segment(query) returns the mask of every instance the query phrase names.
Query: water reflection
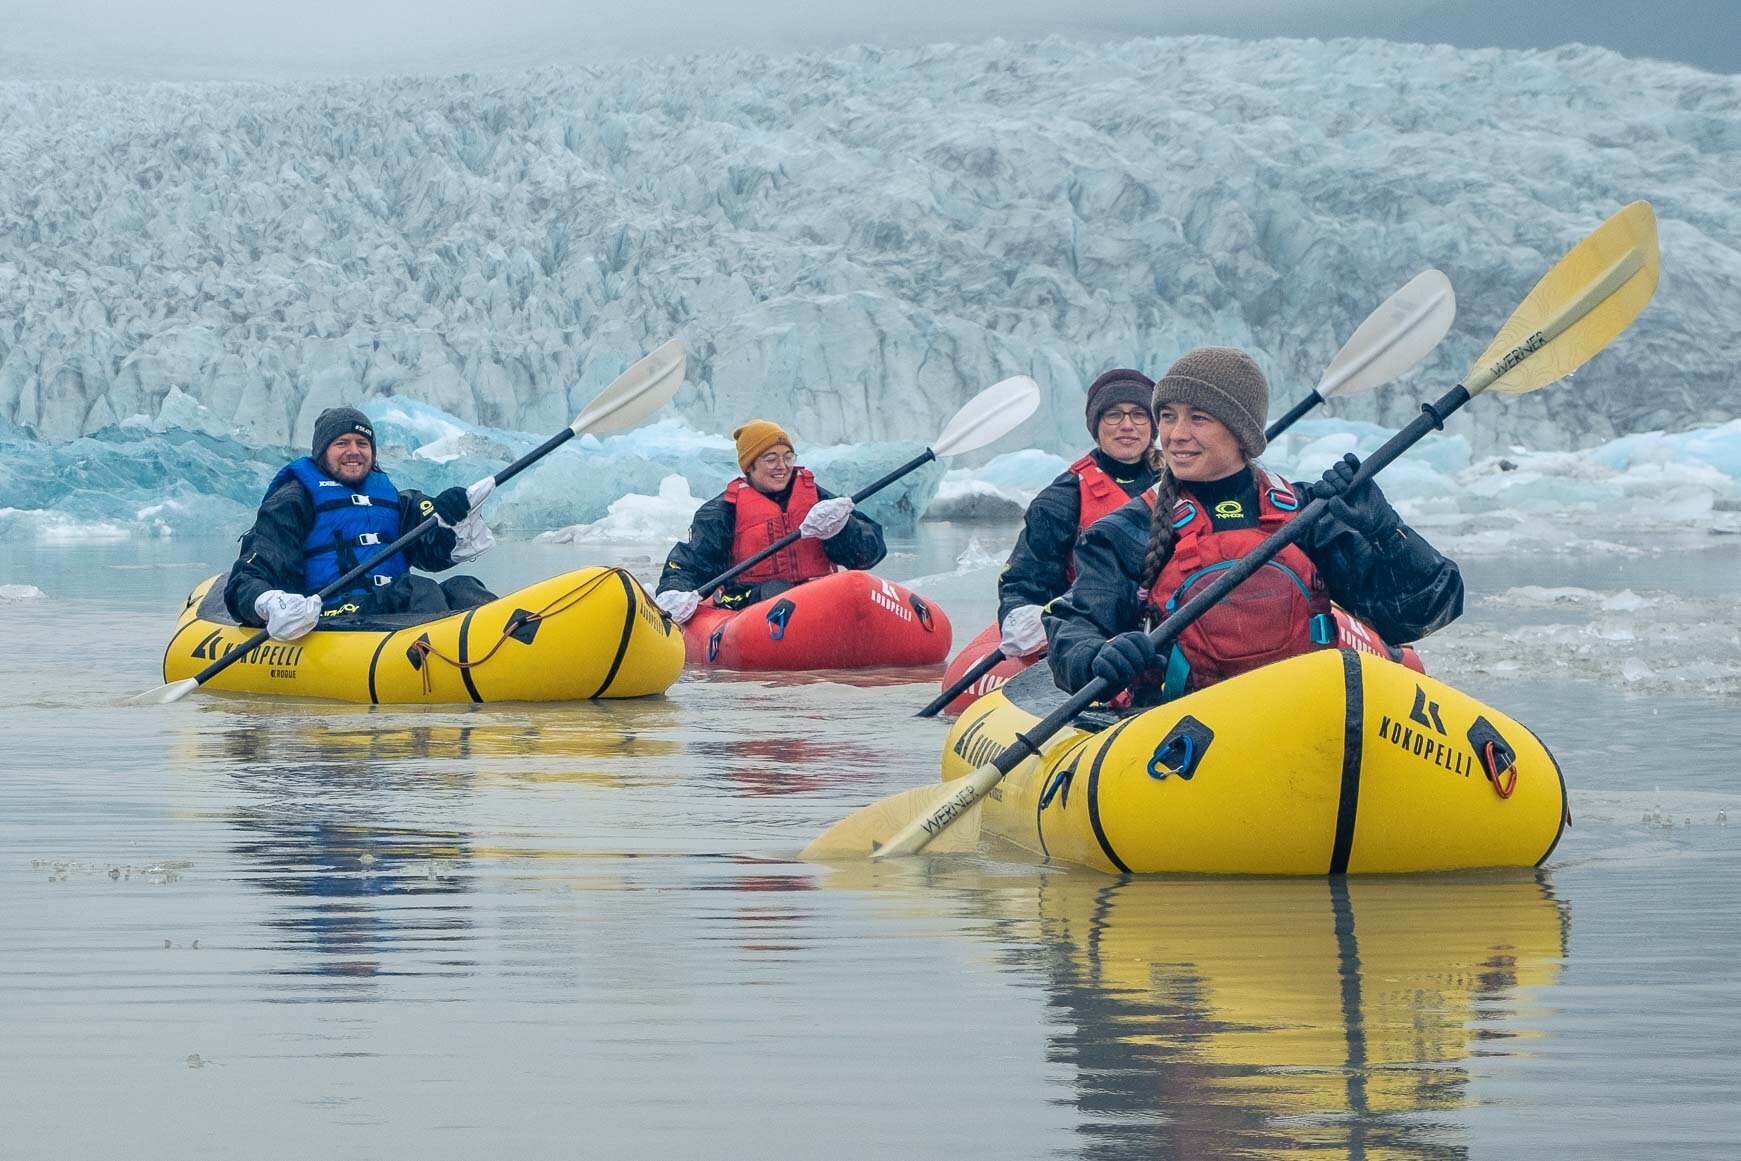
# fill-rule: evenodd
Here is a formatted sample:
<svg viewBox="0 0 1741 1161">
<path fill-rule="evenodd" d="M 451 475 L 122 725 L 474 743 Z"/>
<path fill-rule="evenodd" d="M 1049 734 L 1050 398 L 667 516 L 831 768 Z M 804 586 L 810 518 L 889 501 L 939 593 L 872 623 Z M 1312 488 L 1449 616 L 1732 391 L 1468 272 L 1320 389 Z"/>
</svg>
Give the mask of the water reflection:
<svg viewBox="0 0 1741 1161">
<path fill-rule="evenodd" d="M 304 722 L 260 719 L 233 726 L 212 739 L 236 785 L 228 816 L 235 837 L 230 845 L 239 878 L 282 904 L 260 923 L 274 937 L 262 948 L 275 954 L 267 975 L 276 1001 L 372 1000 L 379 998 L 381 978 L 392 975 L 468 975 L 473 969 L 468 901 L 473 840 L 462 829 L 408 825 L 405 797 L 418 790 L 463 791 L 469 777 L 460 766 L 437 765 L 413 773 L 402 761 L 428 758 L 435 747 L 450 753 L 467 741 L 464 731 L 425 726 L 386 731 L 377 739 L 333 736 Z"/>
<path fill-rule="evenodd" d="M 500 709 L 401 712 L 322 704 L 292 707 L 224 698 L 176 740 L 180 760 L 219 773 L 232 786 L 224 808 L 237 880 L 276 903 L 260 921 L 273 962 L 264 972 L 276 1001 L 379 999 L 388 978 L 461 979 L 477 972 L 479 863 L 539 855 L 536 814 L 517 827 L 475 834 L 490 789 L 504 789 L 535 811 L 545 783 L 620 786 L 645 765 L 664 766 L 679 746 L 658 734 L 671 718 L 669 708 L 606 717 L 577 706 L 564 713 L 524 713 Z"/>
<path fill-rule="evenodd" d="M 376 784 L 394 784 L 410 789 L 494 779 L 528 782 L 566 781 L 610 785 L 621 784 L 623 760 L 673 757 L 682 747 L 666 735 L 678 724 L 677 710 L 664 699 L 647 699 L 610 713 L 597 706 L 360 707 L 334 703 L 298 703 L 291 709 L 282 703 L 221 697 L 209 704 L 205 728 L 181 738 L 190 761 L 217 761 L 238 773 L 299 775 L 314 765 L 367 766 Z"/>
<path fill-rule="evenodd" d="M 734 793 L 752 797 L 772 797 L 809 793 L 828 783 L 828 772 L 839 769 L 843 764 L 865 763 L 874 757 L 869 749 L 833 741 L 788 737 L 784 738 L 735 738 L 695 741 L 689 747 L 695 772 L 727 786 Z"/>
<path fill-rule="evenodd" d="M 1051 1012 L 1048 1061 L 1073 1066 L 1085 1156 L 1207 1158 L 1246 1153 L 1271 1157 L 1462 1157 L 1457 1110 L 1471 1105 L 1471 1058 L 1522 1052 L 1531 1034 L 1517 1018 L 1536 990 L 1555 983 L 1567 948 L 1570 911 L 1538 874 L 1258 881 L 1123 879 L 1030 871 L 1027 883 L 1013 874 L 951 869 L 934 860 L 924 890 L 944 892 L 991 921 L 990 937 L 1013 970 L 1039 972 Z M 831 874 L 827 886 L 895 885 L 901 878 L 876 869 Z"/>
</svg>

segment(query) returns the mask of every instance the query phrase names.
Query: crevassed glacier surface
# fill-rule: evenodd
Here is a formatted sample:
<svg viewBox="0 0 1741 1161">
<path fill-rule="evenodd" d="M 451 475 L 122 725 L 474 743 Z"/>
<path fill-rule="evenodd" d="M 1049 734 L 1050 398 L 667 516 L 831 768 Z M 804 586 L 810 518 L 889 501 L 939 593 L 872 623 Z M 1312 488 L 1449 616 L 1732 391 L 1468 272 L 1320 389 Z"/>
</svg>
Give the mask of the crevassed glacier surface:
<svg viewBox="0 0 1741 1161">
<path fill-rule="evenodd" d="M 1453 422 L 1478 453 L 1517 443 L 1550 450 L 1737 413 L 1741 260 L 1734 175 L 1741 172 L 1741 80 L 1595 50 L 1469 51 L 1355 40 L 1242 42 L 1189 38 L 1086 44 L 1056 40 L 768 57 L 737 53 L 505 75 L 284 84 L 0 83 L 0 417 L 58 442 L 198 403 L 206 437 L 227 432 L 253 447 L 302 445 L 323 406 L 388 395 L 422 402 L 484 429 L 551 432 L 632 359 L 671 334 L 689 342 L 691 374 L 678 408 L 696 430 L 722 432 L 754 413 L 776 416 L 820 443 L 927 439 L 973 390 L 1013 372 L 1033 372 L 1048 394 L 1028 441 L 1055 453 L 1079 446 L 1081 385 L 1109 364 L 1157 369 L 1199 341 L 1239 343 L 1257 350 L 1283 403 L 1306 391 L 1355 323 L 1419 268 L 1438 264 L 1457 283 L 1462 316 L 1422 376 L 1377 396 L 1336 404 L 1340 415 L 1395 425 L 1458 377 L 1544 270 L 1599 221 L 1628 200 L 1650 198 L 1661 216 L 1665 274 L 1655 304 L 1567 388 L 1477 403 Z M 236 500 L 238 480 L 199 479 L 192 490 Z M 655 495 L 661 474 L 625 486 Z"/>
</svg>

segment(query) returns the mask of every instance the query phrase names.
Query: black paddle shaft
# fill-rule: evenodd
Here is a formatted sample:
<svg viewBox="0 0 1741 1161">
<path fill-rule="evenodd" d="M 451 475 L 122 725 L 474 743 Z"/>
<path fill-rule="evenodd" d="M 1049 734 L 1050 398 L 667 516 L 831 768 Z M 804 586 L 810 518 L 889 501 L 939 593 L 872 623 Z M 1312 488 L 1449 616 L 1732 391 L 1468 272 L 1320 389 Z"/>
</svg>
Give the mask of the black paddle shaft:
<svg viewBox="0 0 1741 1161">
<path fill-rule="evenodd" d="M 1319 392 L 1315 389 L 1297 403 L 1286 413 L 1269 426 L 1264 433 L 1266 442 L 1273 440 L 1308 412 L 1325 401 Z"/>
<path fill-rule="evenodd" d="M 918 717 L 927 718 L 934 716 L 1004 659 L 1005 655 L 1000 647 L 991 651 L 968 669 L 958 681 L 944 691 L 935 699 L 914 715 Z"/>
<path fill-rule="evenodd" d="M 697 597 L 703 599 L 749 568 L 800 539 L 801 532 L 792 532 L 730 568 L 696 590 Z M 938 457 L 930 448 L 850 497 L 855 507 L 890 484 Z"/>
<path fill-rule="evenodd" d="M 1149 632 L 1158 650 L 1172 643 L 1188 626 L 1292 542 L 1298 541 L 1326 513 L 1328 501 L 1314 498 L 1297 516 Z M 1029 756 L 1034 755 L 1058 731 L 1092 703 L 1118 692 L 1112 683 L 1098 676 L 1028 731 L 1018 736 L 991 764 L 1004 776 Z M 1461 384 L 1434 403 L 1422 404 L 1423 414 L 1393 436 L 1362 463 L 1348 491 L 1357 489 L 1429 432 L 1443 428 L 1444 420 L 1472 398 Z"/>
<path fill-rule="evenodd" d="M 346 589 L 354 582 L 425 534 L 438 523 L 433 514 L 315 594 L 322 601 Z M 195 683 L 202 685 L 266 642 L 270 635 L 268 629 L 261 629 L 244 642 L 228 651 L 194 676 Z M 502 484 L 573 437 L 573 428 L 566 428 L 493 476 L 497 485 Z"/>
</svg>

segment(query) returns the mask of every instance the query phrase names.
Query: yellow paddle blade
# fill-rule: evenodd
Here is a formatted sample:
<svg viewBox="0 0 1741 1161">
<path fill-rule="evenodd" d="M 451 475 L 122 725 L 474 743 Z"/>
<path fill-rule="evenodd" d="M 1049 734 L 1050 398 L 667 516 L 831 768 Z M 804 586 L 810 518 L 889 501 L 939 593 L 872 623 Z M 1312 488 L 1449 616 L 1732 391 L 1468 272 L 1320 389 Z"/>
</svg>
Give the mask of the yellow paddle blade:
<svg viewBox="0 0 1741 1161">
<path fill-rule="evenodd" d="M 1472 397 L 1489 388 L 1505 394 L 1523 394 L 1560 380 L 1584 364 L 1631 323 L 1650 300 L 1657 285 L 1660 267 L 1655 215 L 1648 202 L 1637 201 L 1620 210 L 1569 252 L 1541 279 L 1474 364 L 1462 383 Z"/>
<path fill-rule="evenodd" d="M 971 776 L 953 781 L 908 789 L 860 808 L 825 831 L 800 852 L 799 859 L 822 862 L 860 860 L 872 857 L 894 837 L 918 820 L 931 814 L 939 802 L 952 798 L 960 785 L 970 780 Z M 939 833 L 925 848 L 937 853 L 957 853 L 977 849 L 981 811 L 976 801 L 960 820 Z"/>
</svg>

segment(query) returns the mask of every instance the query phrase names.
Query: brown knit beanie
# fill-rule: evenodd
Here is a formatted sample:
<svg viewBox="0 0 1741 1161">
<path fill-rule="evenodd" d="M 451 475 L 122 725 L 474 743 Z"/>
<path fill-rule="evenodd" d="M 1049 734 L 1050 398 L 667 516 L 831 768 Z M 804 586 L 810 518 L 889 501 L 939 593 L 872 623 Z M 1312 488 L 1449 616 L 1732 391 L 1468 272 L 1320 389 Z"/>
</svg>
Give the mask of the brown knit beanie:
<svg viewBox="0 0 1741 1161">
<path fill-rule="evenodd" d="M 759 419 L 752 420 L 732 432 L 735 443 L 737 459 L 742 470 L 747 471 L 750 465 L 762 454 L 778 444 L 793 446 L 791 438 L 776 423 Z"/>
<path fill-rule="evenodd" d="M 1209 413 L 1232 431 L 1248 458 L 1260 455 L 1268 445 L 1264 435 L 1269 399 L 1269 385 L 1261 369 L 1248 353 L 1231 347 L 1199 347 L 1178 358 L 1156 384 L 1151 405 L 1157 414 L 1166 403 L 1181 402 Z"/>
<path fill-rule="evenodd" d="M 1150 396 L 1155 383 L 1140 371 L 1126 368 L 1116 368 L 1099 375 L 1090 386 L 1086 398 L 1085 417 L 1089 435 L 1098 439 L 1100 418 L 1108 409 L 1123 404 L 1134 404 L 1150 409 Z"/>
</svg>

